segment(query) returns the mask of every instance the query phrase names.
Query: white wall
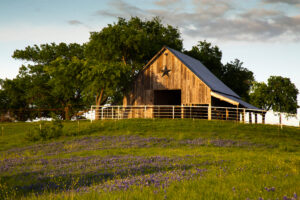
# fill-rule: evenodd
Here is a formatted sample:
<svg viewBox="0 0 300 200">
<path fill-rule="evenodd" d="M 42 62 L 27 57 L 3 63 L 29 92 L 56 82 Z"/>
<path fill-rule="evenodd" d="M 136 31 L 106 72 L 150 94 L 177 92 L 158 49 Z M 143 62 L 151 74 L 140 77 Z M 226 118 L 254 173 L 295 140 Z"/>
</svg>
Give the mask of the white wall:
<svg viewBox="0 0 300 200">
<path fill-rule="evenodd" d="M 283 125 L 296 126 L 300 126 L 300 109 L 298 109 L 297 115 L 294 117 L 289 117 L 287 118 L 285 113 L 282 113 L 282 123 Z M 276 113 L 272 111 L 268 111 L 266 114 L 266 124 L 279 124 L 279 117 L 278 113 Z"/>
</svg>

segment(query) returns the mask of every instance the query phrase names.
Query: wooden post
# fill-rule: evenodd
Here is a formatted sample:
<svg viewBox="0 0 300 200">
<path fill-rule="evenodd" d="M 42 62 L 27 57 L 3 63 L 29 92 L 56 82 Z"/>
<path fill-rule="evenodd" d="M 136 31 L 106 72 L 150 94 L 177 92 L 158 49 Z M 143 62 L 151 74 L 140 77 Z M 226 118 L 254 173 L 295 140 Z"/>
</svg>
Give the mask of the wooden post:
<svg viewBox="0 0 300 200">
<path fill-rule="evenodd" d="M 98 107 L 101 109 L 101 121 L 103 118 L 103 111 L 102 107 Z"/>
<path fill-rule="evenodd" d="M 118 111 L 117 114 L 119 120 L 120 118 L 120 106 L 118 106 Z"/>
<path fill-rule="evenodd" d="M 252 114 L 253 113 L 249 112 L 249 124 L 252 124 Z"/>
<path fill-rule="evenodd" d="M 112 119 L 114 119 L 114 115 L 113 108 L 112 106 Z"/>
<path fill-rule="evenodd" d="M 77 118 L 78 130 L 77 128 L 78 136 L 80 131 L 80 126 L 79 121 Z"/>
<path fill-rule="evenodd" d="M 238 104 L 236 110 L 237 110 L 236 113 L 236 120 L 238 123 L 239 119 L 239 115 Z"/>
<path fill-rule="evenodd" d="M 182 104 L 181 106 L 181 117 L 183 120 L 184 116 L 184 108 Z"/>
<path fill-rule="evenodd" d="M 211 110 L 211 104 L 209 104 L 208 107 L 208 120 L 211 120 L 211 113 L 212 115 Z"/>
<path fill-rule="evenodd" d="M 257 124 L 257 113 L 255 113 L 255 124 Z"/>
<path fill-rule="evenodd" d="M 91 106 L 90 113 L 90 118 L 91 124 L 93 120 L 92 117 L 93 106 Z M 96 111 L 95 114 L 96 116 Z"/>
<path fill-rule="evenodd" d="M 226 120 L 228 120 L 229 114 L 227 107 L 226 110 Z"/>
<path fill-rule="evenodd" d="M 242 118 L 243 116 L 243 123 L 246 123 L 246 119 L 245 121 L 246 115 L 246 109 L 243 109 Z"/>
<path fill-rule="evenodd" d="M 160 118 L 160 116 L 161 110 L 159 105 L 158 108 L 158 116 L 157 114 L 158 118 Z"/>
<path fill-rule="evenodd" d="M 175 117 L 175 112 L 174 114 L 175 109 L 173 105 L 172 110 L 172 116 L 173 120 Z"/>
<path fill-rule="evenodd" d="M 267 113 L 263 112 L 262 115 L 262 124 L 265 124 L 265 114 Z"/>
</svg>

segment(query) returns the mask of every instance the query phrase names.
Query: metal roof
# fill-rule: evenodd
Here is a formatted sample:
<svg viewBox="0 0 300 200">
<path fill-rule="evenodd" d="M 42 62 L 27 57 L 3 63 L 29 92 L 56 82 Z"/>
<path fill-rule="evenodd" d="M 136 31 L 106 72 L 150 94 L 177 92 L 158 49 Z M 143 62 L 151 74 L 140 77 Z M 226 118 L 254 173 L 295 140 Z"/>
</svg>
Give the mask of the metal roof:
<svg viewBox="0 0 300 200">
<path fill-rule="evenodd" d="M 220 80 L 211 72 L 198 60 L 191 57 L 171 48 L 167 47 L 166 48 L 170 51 L 182 62 L 197 76 L 207 85 L 209 86 L 211 90 L 223 96 L 238 102 L 243 106 L 246 108 L 253 109 L 262 110 L 242 100 L 241 99 L 239 95 L 238 95 Z"/>
<path fill-rule="evenodd" d="M 179 59 L 197 76 L 207 85 L 214 91 L 217 92 L 240 98 L 237 94 L 233 91 L 220 80 L 211 72 L 198 60 L 191 57 L 171 48 L 167 47 L 165 47 L 169 50 Z"/>
</svg>

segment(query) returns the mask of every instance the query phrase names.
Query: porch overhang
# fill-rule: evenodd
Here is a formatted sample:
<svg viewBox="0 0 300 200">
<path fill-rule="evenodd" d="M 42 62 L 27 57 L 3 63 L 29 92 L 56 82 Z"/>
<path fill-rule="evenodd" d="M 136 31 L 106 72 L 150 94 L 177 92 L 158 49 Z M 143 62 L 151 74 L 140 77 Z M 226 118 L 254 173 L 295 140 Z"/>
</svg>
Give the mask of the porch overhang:
<svg viewBox="0 0 300 200">
<path fill-rule="evenodd" d="M 223 101 L 225 101 L 229 103 L 238 107 L 242 107 L 253 110 L 261 112 L 266 112 L 265 110 L 261 109 L 258 108 L 240 99 L 236 97 L 235 97 L 225 94 L 213 91 L 211 91 L 211 96 L 212 96 L 219 99 Z"/>
<path fill-rule="evenodd" d="M 215 92 L 211 91 L 211 96 L 216 98 L 222 101 L 225 101 L 233 105 L 238 106 L 239 104 L 240 103 L 236 101 L 227 97 L 225 97 L 225 96 Z"/>
</svg>

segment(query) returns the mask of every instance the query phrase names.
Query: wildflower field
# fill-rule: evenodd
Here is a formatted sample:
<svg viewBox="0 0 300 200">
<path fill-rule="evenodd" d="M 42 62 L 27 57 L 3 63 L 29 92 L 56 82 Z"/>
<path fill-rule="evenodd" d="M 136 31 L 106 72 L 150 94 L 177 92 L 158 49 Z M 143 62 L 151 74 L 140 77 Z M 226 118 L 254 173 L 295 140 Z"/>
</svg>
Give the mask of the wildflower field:
<svg viewBox="0 0 300 200">
<path fill-rule="evenodd" d="M 0 140 L 0 199 L 154 199 L 208 199 L 300 199 L 300 128 L 294 127 L 285 127 L 281 130 L 278 126 L 266 125 L 252 125 L 233 122 L 180 119 L 131 119 L 129 120 L 117 120 L 97 121 L 92 123 L 88 121 L 72 122 L 63 122 L 62 134 L 56 138 L 32 141 L 27 139 L 30 132 L 34 127 L 44 128 L 38 123 L 6 123 L 0 124 L 1 131 Z"/>
</svg>

